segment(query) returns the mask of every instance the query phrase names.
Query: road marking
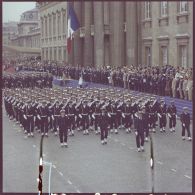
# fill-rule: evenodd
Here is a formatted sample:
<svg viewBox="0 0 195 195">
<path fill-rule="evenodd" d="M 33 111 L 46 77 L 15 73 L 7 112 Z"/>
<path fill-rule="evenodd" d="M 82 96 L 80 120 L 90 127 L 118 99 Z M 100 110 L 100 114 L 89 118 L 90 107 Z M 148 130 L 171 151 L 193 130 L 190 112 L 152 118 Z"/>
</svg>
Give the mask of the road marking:
<svg viewBox="0 0 195 195">
<path fill-rule="evenodd" d="M 76 192 L 77 190 L 77 193 L 81 193 L 77 188 Z"/>
<path fill-rule="evenodd" d="M 61 172 L 58 173 L 62 176 L 63 176 L 63 173 Z"/>
<path fill-rule="evenodd" d="M 34 148 L 36 148 L 36 145 L 33 145 Z"/>
<path fill-rule="evenodd" d="M 171 169 L 171 171 L 176 172 L 176 170 L 175 169 Z"/>
<path fill-rule="evenodd" d="M 186 175 L 183 176 L 187 177 L 185 178 L 192 179 L 190 176 Z"/>
<path fill-rule="evenodd" d="M 43 154 L 43 157 L 47 156 L 45 155 L 47 154 Z"/>
<path fill-rule="evenodd" d="M 157 161 L 157 163 L 162 165 L 163 163 L 161 161 Z"/>
<path fill-rule="evenodd" d="M 53 167 L 54 168 L 56 169 L 56 166 L 54 164 Z"/>
<path fill-rule="evenodd" d="M 69 179 L 67 182 L 71 185 L 72 185 L 72 183 Z"/>
<path fill-rule="evenodd" d="M 125 146 L 124 142 L 123 144 L 122 142 L 121 145 Z"/>
</svg>

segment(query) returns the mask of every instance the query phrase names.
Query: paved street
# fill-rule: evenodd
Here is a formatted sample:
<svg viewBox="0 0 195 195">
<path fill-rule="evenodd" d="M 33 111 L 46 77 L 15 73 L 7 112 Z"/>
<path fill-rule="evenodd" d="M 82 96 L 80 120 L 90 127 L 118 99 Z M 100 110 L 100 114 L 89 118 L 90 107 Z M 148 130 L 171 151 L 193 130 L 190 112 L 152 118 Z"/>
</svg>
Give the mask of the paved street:
<svg viewBox="0 0 195 195">
<path fill-rule="evenodd" d="M 134 134 L 127 134 L 120 129 L 119 135 L 109 135 L 108 144 L 104 146 L 100 144 L 100 137 L 91 132 L 89 136 L 83 136 L 81 132 L 76 132 L 76 135 L 68 140 L 69 148 L 60 148 L 59 139 L 50 133 L 48 138 L 44 138 L 43 152 L 44 154 L 44 161 L 52 163 L 51 176 L 51 192 L 115 192 L 151 192 L 152 186 L 152 181 L 150 165 L 150 143 L 145 143 L 145 153 L 137 153 Z M 37 183 L 36 179 L 38 175 L 40 135 L 36 133 L 34 138 L 26 138 L 21 128 L 12 121 L 3 113 L 3 192 L 37 192 Z M 181 134 L 180 122 L 178 122 L 177 131 L 176 133 L 167 132 L 162 134 L 159 132 L 152 134 L 154 145 L 154 159 L 155 163 L 154 172 L 154 192 L 192 192 L 192 142 L 186 141 L 182 141 Z M 49 180 L 49 166 L 44 165 L 44 187 L 43 185 L 44 192 L 48 192 Z"/>
</svg>

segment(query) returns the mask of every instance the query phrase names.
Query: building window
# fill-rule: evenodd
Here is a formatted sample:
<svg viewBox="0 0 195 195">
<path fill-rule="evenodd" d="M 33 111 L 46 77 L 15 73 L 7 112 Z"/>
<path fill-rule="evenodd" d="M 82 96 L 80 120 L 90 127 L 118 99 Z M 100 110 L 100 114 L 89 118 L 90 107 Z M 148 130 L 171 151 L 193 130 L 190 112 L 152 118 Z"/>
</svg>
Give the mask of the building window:
<svg viewBox="0 0 195 195">
<path fill-rule="evenodd" d="M 188 2 L 186 1 L 180 1 L 179 4 L 179 11 L 180 13 L 184 13 L 188 11 Z"/>
<path fill-rule="evenodd" d="M 66 61 L 66 48 L 64 46 L 64 61 Z"/>
<path fill-rule="evenodd" d="M 60 32 L 61 28 L 60 17 L 60 15 L 58 15 L 58 37 L 61 33 Z"/>
<path fill-rule="evenodd" d="M 145 47 L 145 53 L 146 55 L 145 54 L 146 60 L 146 64 L 147 66 L 151 66 L 151 47 L 147 46 L 149 47 Z"/>
<path fill-rule="evenodd" d="M 168 64 L 168 50 L 167 46 L 163 46 L 161 47 L 162 57 L 162 65 L 164 66 Z"/>
<path fill-rule="evenodd" d="M 61 47 L 59 47 L 58 50 L 58 61 L 61 61 Z"/>
<path fill-rule="evenodd" d="M 53 18 L 53 34 L 55 37 L 56 33 L 56 15 L 54 13 Z"/>
<path fill-rule="evenodd" d="M 47 38 L 48 33 L 47 26 L 48 25 L 47 22 L 47 18 L 45 18 L 45 34 Z"/>
<path fill-rule="evenodd" d="M 49 32 L 51 37 L 51 31 L 52 33 L 51 29 L 52 31 L 51 26 L 51 16 L 49 16 Z"/>
<path fill-rule="evenodd" d="M 180 64 L 182 67 L 187 67 L 187 46 L 185 45 L 181 45 L 180 47 L 179 45 L 179 50 Z"/>
<path fill-rule="evenodd" d="M 151 2 L 147 1 L 146 3 L 145 1 L 145 19 L 150 19 L 151 17 Z"/>
<path fill-rule="evenodd" d="M 63 30 L 64 35 L 66 31 L 66 13 L 64 11 L 63 16 L 63 28 L 62 26 Z"/>
<path fill-rule="evenodd" d="M 168 15 L 168 2 L 166 1 L 161 1 L 163 2 L 159 2 L 161 3 L 160 8 L 161 13 L 161 17 L 164 17 Z"/>
</svg>

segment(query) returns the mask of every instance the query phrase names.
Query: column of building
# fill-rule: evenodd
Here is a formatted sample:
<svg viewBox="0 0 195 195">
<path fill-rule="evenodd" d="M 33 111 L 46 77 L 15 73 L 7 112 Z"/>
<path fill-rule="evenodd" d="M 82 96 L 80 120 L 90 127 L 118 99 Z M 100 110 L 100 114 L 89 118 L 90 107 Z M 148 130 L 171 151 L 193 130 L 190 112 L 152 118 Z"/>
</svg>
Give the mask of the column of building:
<svg viewBox="0 0 195 195">
<path fill-rule="evenodd" d="M 104 25 L 103 2 L 95 2 L 97 1 L 93 2 L 95 10 L 94 8 L 94 63 L 95 67 L 104 66 Z"/>
<path fill-rule="evenodd" d="M 126 9 L 126 65 L 128 66 L 132 64 L 135 65 L 137 65 L 137 29 L 137 17 L 136 2 L 127 2 L 129 1 L 125 2 L 126 6 L 125 5 Z"/>
<path fill-rule="evenodd" d="M 59 17 L 58 19 L 59 12 L 57 9 L 56 16 L 56 43 L 59 43 L 58 39 L 59 35 L 59 25 L 58 27 L 59 24 L 59 20 L 58 22 Z M 58 61 L 58 48 L 56 45 L 56 61 Z"/>
<path fill-rule="evenodd" d="M 110 12 L 109 5 L 110 7 L 110 2 L 106 1 L 108 2 L 104 1 L 103 3 L 103 7 L 104 11 L 103 9 L 104 22 L 104 26 L 105 30 L 104 28 L 105 33 L 103 34 L 105 34 L 104 37 L 104 64 L 105 66 L 109 66 L 110 64 L 110 39 L 109 34 L 110 24 L 110 20 L 109 15 L 110 17 Z"/>
<path fill-rule="evenodd" d="M 63 22 L 63 10 L 62 8 L 60 12 L 61 14 L 61 40 L 60 53 L 60 61 L 63 61 L 64 60 L 63 53 L 63 48 L 62 44 L 64 40 L 63 39 L 63 27 L 64 29 Z"/>
<path fill-rule="evenodd" d="M 84 64 L 85 66 L 89 66 L 93 65 L 93 39 L 91 35 L 91 31 L 92 17 L 92 2 L 84 2 L 84 25 L 85 29 L 84 46 Z"/>
<path fill-rule="evenodd" d="M 72 48 L 74 51 L 74 64 L 75 66 L 80 65 L 81 65 L 83 64 L 82 57 L 83 59 L 82 55 L 83 51 L 82 50 L 82 41 L 80 37 L 80 30 L 78 29 L 74 34 L 74 43 Z M 80 27 L 82 26 L 81 15 L 81 2 L 77 1 L 75 1 L 74 4 L 74 10 L 77 17 L 78 21 L 80 25 Z"/>
<path fill-rule="evenodd" d="M 48 44 L 47 48 L 48 54 L 47 60 L 51 59 L 50 58 L 50 49 L 49 44 L 50 46 L 49 42 L 50 44 L 50 38 L 51 34 L 50 29 L 50 25 L 49 21 L 50 23 L 49 18 L 50 15 L 48 13 L 47 18 L 47 22 L 48 26 L 47 24 L 48 33 L 48 37 L 47 41 L 48 39 L 47 46 Z"/>
<path fill-rule="evenodd" d="M 123 66 L 124 66 L 124 52 L 125 54 L 124 47 L 124 2 L 110 2 L 110 29 L 112 33 L 110 35 L 111 53 L 111 65 L 116 67 Z"/>
</svg>

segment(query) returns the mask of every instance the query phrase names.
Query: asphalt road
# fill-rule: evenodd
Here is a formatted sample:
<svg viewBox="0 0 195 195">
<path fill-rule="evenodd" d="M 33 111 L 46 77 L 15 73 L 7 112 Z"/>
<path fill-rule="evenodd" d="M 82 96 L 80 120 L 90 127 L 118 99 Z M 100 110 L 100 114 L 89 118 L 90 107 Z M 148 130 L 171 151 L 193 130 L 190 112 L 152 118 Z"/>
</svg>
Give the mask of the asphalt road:
<svg viewBox="0 0 195 195">
<path fill-rule="evenodd" d="M 99 192 L 119 192 L 123 193 L 128 192 L 151 192 L 153 184 L 154 186 L 154 192 L 192 192 L 192 142 L 181 140 L 181 132 L 180 123 L 178 120 L 176 132 L 171 134 L 168 130 L 166 133 L 152 133 L 154 148 L 154 184 L 152 181 L 152 175 L 150 165 L 150 142 L 145 143 L 145 152 L 138 153 L 135 144 L 135 134 L 126 134 L 123 130 L 119 130 L 119 135 L 109 134 L 108 145 L 101 145 L 99 135 L 95 135 L 92 131 L 89 136 L 83 136 L 81 132 L 76 132 L 75 137 L 69 137 L 68 144 L 69 148 L 61 148 L 59 142 L 59 138 L 50 133 L 48 138 L 44 137 L 43 149 L 44 161 L 52 164 L 50 182 L 50 186 L 51 192 L 70 192 L 74 193 Z M 37 192 L 37 184 L 39 157 L 40 134 L 36 133 L 34 138 L 26 138 L 21 128 L 12 121 L 11 122 L 3 112 L 3 192 Z M 43 191 L 48 193 L 49 187 L 49 165 L 44 165 L 43 184 Z"/>
</svg>

